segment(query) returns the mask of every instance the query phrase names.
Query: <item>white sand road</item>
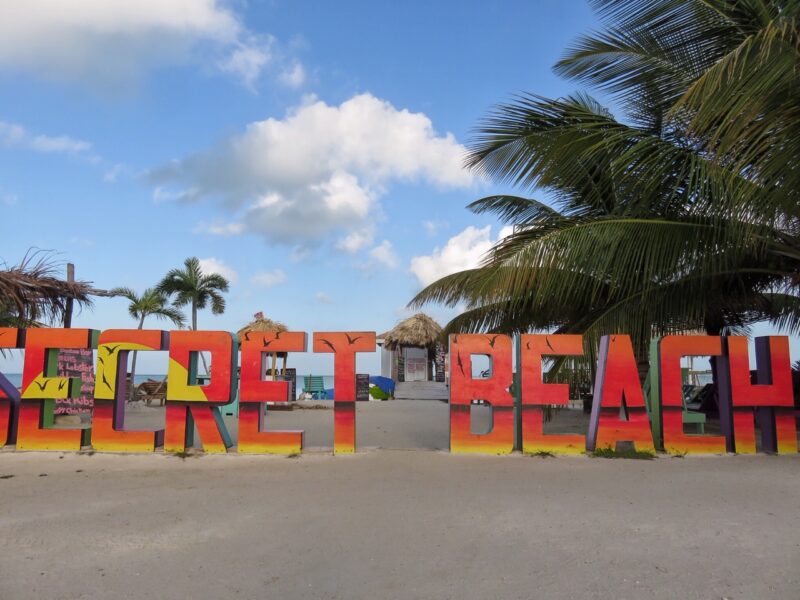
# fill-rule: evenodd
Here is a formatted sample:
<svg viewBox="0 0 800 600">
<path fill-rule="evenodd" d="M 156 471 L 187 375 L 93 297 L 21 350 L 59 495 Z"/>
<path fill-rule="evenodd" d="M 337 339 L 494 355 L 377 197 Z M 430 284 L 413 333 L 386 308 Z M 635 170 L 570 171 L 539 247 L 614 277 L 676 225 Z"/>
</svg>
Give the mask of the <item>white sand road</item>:
<svg viewBox="0 0 800 600">
<path fill-rule="evenodd" d="M 311 452 L 297 458 L 228 455 L 179 458 L 174 456 L 0 452 L 0 599 L 128 598 L 469 599 L 799 599 L 800 588 L 800 456 L 745 456 L 665 458 L 648 461 L 578 457 L 566 458 L 458 456 L 435 450 L 366 450 L 350 457 Z M 361 410 L 363 435 L 380 442 L 377 426 L 400 433 L 383 446 L 435 446 L 448 425 L 432 415 L 446 406 L 416 410 L 403 421 L 367 417 L 368 412 L 400 410 L 401 406 Z M 329 411 L 293 411 L 275 419 L 286 423 L 308 412 L 303 423 L 330 417 Z"/>
</svg>

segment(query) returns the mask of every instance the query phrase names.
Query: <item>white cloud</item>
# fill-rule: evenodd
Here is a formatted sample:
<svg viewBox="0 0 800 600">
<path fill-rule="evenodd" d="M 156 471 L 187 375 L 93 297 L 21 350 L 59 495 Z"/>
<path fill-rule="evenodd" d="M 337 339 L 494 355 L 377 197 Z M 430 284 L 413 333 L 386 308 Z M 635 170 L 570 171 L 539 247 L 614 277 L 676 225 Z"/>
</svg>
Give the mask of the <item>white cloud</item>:
<svg viewBox="0 0 800 600">
<path fill-rule="evenodd" d="M 473 177 L 462 167 L 464 149 L 451 134 L 438 135 L 427 115 L 397 109 L 387 102 L 368 94 L 360 94 L 335 107 L 311 97 L 280 119 L 271 118 L 250 124 L 244 132 L 210 149 L 166 165 L 150 173 L 149 179 L 160 197 L 166 197 L 166 188 L 180 201 L 198 201 L 208 198 L 219 198 L 229 219 L 225 225 L 217 225 L 215 233 L 231 233 L 239 226 L 241 231 L 262 235 L 268 242 L 303 246 L 314 245 L 333 233 L 342 236 L 338 246 L 346 251 L 357 251 L 368 246 L 372 239 L 364 234 L 379 208 L 378 200 L 393 181 L 418 181 L 449 188 L 470 186 Z"/>
<path fill-rule="evenodd" d="M 301 245 L 297 245 L 292 248 L 289 258 L 292 262 L 297 263 L 301 262 L 308 258 L 312 253 L 311 249 L 306 246 Z"/>
<path fill-rule="evenodd" d="M 438 247 L 429 255 L 413 257 L 410 264 L 410 271 L 417 279 L 421 285 L 425 286 L 447 275 L 464 270 L 477 267 L 483 257 L 499 239 L 504 238 L 512 232 L 512 227 L 505 227 L 501 229 L 496 240 L 492 240 L 491 233 L 491 226 L 480 228 L 470 226 L 448 240 L 444 247 Z"/>
<path fill-rule="evenodd" d="M 263 287 L 271 287 L 285 282 L 287 278 L 286 274 L 279 268 L 272 271 L 258 273 L 251 277 L 250 282 L 255 285 Z"/>
<path fill-rule="evenodd" d="M 288 87 L 295 89 L 302 87 L 307 78 L 306 72 L 301 62 L 295 61 L 291 66 L 283 71 L 279 78 L 281 82 Z"/>
<path fill-rule="evenodd" d="M 373 248 L 369 251 L 369 255 L 375 262 L 384 266 L 390 269 L 395 269 L 398 265 L 399 261 L 394 251 L 391 243 L 387 240 L 383 240 L 381 244 Z"/>
<path fill-rule="evenodd" d="M 251 87 L 269 61 L 271 38 L 254 36 L 222 0 L 11 0 L 0 2 L 0 68 L 31 72 L 47 79 L 85 82 L 95 86 L 119 86 L 139 77 L 152 68 L 203 60 L 209 53 L 222 70 L 233 73 Z"/>
<path fill-rule="evenodd" d="M 0 121 L 0 145 L 9 148 L 20 148 L 43 153 L 54 153 L 77 154 L 85 153 L 91 149 L 91 143 L 63 135 L 59 136 L 51 136 L 31 133 L 22 126 L 17 124 Z"/>
<path fill-rule="evenodd" d="M 374 237 L 374 228 L 368 225 L 362 229 L 352 231 L 347 235 L 336 242 L 336 248 L 348 253 L 353 254 L 372 244 Z"/>
<path fill-rule="evenodd" d="M 115 164 L 110 168 L 105 170 L 103 177 L 103 181 L 107 183 L 116 183 L 120 175 L 125 169 L 124 165 L 120 164 Z"/>
<path fill-rule="evenodd" d="M 432 237 L 441 229 L 449 227 L 446 221 L 437 221 L 425 220 L 422 224 L 428 236 Z"/>
<path fill-rule="evenodd" d="M 227 236 L 232 235 L 237 235 L 243 231 L 243 226 L 239 223 L 225 223 L 223 224 L 213 224 L 207 227 L 206 231 L 215 235 Z"/>
<path fill-rule="evenodd" d="M 315 299 L 322 304 L 333 304 L 334 300 L 330 296 L 324 292 L 317 292 L 315 295 Z"/>
<path fill-rule="evenodd" d="M 217 64 L 224 71 L 237 75 L 248 89 L 255 92 L 255 86 L 264 67 L 272 61 L 272 47 L 275 38 L 269 37 L 265 42 L 253 40 L 247 44 L 239 43 L 231 55 Z"/>
<path fill-rule="evenodd" d="M 94 246 L 95 242 L 94 240 L 89 238 L 78 236 L 73 236 L 68 240 L 68 244 L 72 246 L 77 246 L 90 247 Z"/>
<path fill-rule="evenodd" d="M 221 275 L 226 278 L 229 282 L 234 283 L 238 280 L 238 273 L 232 268 L 227 265 L 222 261 L 211 256 L 210 258 L 199 259 L 200 267 L 201 271 L 205 274 L 210 274 L 215 273 Z"/>
</svg>

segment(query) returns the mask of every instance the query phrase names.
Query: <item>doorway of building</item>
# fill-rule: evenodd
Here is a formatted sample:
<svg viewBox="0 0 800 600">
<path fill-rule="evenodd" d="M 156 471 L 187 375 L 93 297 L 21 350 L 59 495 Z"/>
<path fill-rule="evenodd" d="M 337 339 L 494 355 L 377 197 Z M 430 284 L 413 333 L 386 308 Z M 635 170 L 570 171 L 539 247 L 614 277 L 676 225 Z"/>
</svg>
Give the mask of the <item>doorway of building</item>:
<svg viewBox="0 0 800 600">
<path fill-rule="evenodd" d="M 428 351 L 426 348 L 406 347 L 404 349 L 405 355 L 404 359 L 405 369 L 405 382 L 423 381 L 427 381 L 427 371 Z"/>
</svg>

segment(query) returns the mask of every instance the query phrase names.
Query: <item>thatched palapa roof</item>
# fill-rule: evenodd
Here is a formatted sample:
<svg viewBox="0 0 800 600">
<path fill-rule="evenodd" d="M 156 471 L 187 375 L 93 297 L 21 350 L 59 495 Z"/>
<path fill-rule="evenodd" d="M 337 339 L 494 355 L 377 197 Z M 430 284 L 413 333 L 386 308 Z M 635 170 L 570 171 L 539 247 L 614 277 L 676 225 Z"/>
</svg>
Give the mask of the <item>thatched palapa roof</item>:
<svg viewBox="0 0 800 600">
<path fill-rule="evenodd" d="M 379 336 L 384 340 L 385 349 L 393 350 L 401 346 L 430 347 L 440 340 L 442 333 L 442 327 L 431 318 L 423 313 L 418 313 L 400 322 L 391 330 Z"/>
<path fill-rule="evenodd" d="M 29 253 L 17 266 L 0 266 L 0 319 L 16 326 L 26 326 L 42 320 L 56 320 L 63 316 L 69 299 L 83 306 L 91 305 L 90 295 L 100 295 L 86 282 L 79 281 L 73 282 L 64 281 L 55 276 L 55 267 L 46 256 L 42 257 L 37 253 Z"/>
<path fill-rule="evenodd" d="M 254 320 L 239 330 L 237 332 L 237 338 L 241 343 L 244 339 L 245 334 L 252 332 L 281 332 L 288 331 L 288 327 L 284 324 L 264 317 L 263 313 L 259 312 L 254 315 Z"/>
</svg>

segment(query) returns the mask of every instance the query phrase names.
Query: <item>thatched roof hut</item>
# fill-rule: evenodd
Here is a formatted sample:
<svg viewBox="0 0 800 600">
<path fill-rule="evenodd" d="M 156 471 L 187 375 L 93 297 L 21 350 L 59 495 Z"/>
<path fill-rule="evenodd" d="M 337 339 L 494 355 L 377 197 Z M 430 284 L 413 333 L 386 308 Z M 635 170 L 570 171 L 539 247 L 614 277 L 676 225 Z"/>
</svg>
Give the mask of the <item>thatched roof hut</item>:
<svg viewBox="0 0 800 600">
<path fill-rule="evenodd" d="M 6 325 L 25 326 L 44 320 L 56 320 L 62 318 L 70 300 L 82 306 L 92 305 L 90 295 L 100 295 L 97 290 L 93 290 L 87 282 L 70 282 L 55 277 L 55 266 L 48 259 L 34 252 L 25 256 L 20 264 L 0 270 L 0 320 Z"/>
<path fill-rule="evenodd" d="M 237 331 L 237 338 L 241 343 L 244 339 L 245 334 L 252 332 L 281 332 L 288 331 L 288 327 L 284 324 L 264 317 L 263 312 L 259 312 L 254 315 L 254 320 Z"/>
<path fill-rule="evenodd" d="M 245 335 L 251 332 L 281 332 L 288 331 L 288 327 L 284 324 L 264 317 L 263 312 L 259 312 L 254 315 L 254 320 L 237 331 L 237 337 L 240 343 L 245 340 Z M 271 352 L 272 360 L 272 364 L 270 369 L 273 379 L 277 373 L 277 357 L 283 358 L 283 366 L 281 370 L 282 375 L 286 373 L 287 359 L 287 352 Z M 266 358 L 263 358 L 262 368 L 266 369 L 267 365 Z"/>
<path fill-rule="evenodd" d="M 400 322 L 391 330 L 378 337 L 384 339 L 384 347 L 388 350 L 394 350 L 400 347 L 411 347 L 430 348 L 440 340 L 442 335 L 442 327 L 431 318 L 423 313 L 418 313 Z"/>
</svg>

